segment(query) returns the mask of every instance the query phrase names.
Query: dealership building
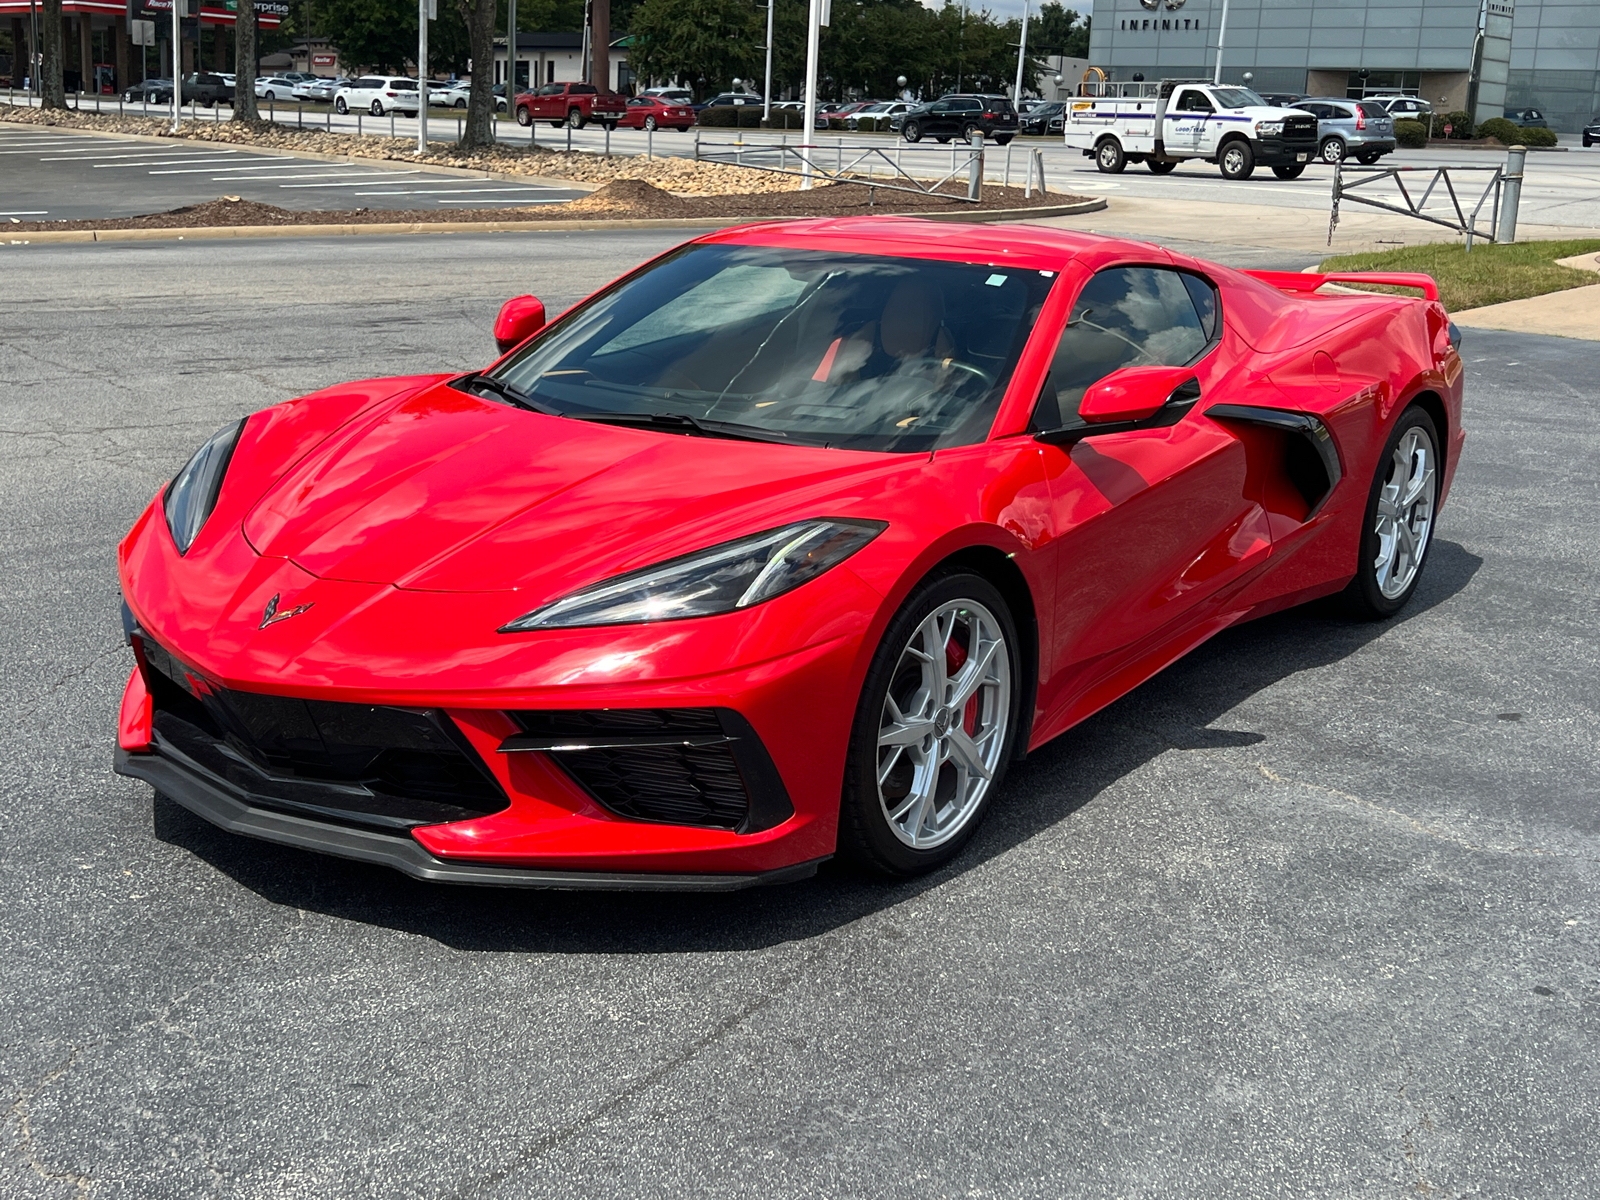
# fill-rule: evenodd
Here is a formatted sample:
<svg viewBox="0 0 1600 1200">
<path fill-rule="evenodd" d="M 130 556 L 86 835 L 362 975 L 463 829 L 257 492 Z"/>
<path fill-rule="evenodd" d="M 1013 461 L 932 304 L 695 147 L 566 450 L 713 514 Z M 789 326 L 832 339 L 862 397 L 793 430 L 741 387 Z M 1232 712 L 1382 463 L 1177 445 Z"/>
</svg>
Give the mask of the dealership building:
<svg viewBox="0 0 1600 1200">
<path fill-rule="evenodd" d="M 1246 78 L 1257 91 L 1342 96 L 1403 92 L 1429 100 L 1437 111 L 1470 110 L 1480 122 L 1509 108 L 1538 108 L 1554 129 L 1573 131 L 1600 113 L 1600 4 L 1593 0 L 1096 0 L 1091 31 L 1090 60 L 1115 80 L 1212 77 L 1221 37 L 1223 80 L 1238 83 Z"/>
</svg>

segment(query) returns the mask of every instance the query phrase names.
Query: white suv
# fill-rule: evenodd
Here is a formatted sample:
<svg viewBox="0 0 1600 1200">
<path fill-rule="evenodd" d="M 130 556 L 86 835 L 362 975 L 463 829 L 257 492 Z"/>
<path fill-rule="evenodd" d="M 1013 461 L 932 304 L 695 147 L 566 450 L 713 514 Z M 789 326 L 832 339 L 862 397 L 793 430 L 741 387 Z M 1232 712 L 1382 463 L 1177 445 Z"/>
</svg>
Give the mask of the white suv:
<svg viewBox="0 0 1600 1200">
<path fill-rule="evenodd" d="M 334 98 L 335 111 L 342 113 L 365 110 L 376 116 L 395 111 L 415 116 L 419 109 L 418 83 L 415 79 L 383 76 L 363 76 L 338 89 Z"/>
</svg>

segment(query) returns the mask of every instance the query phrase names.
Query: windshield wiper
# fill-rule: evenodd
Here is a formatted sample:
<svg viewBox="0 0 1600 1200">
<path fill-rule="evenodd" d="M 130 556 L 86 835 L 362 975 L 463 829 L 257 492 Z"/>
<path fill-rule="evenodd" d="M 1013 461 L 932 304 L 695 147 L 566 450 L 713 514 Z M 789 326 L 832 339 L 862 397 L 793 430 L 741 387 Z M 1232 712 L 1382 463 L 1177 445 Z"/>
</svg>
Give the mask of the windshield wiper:
<svg viewBox="0 0 1600 1200">
<path fill-rule="evenodd" d="M 729 422 L 701 420 L 685 414 L 666 412 L 647 413 L 620 411 L 594 411 L 563 414 L 575 419 L 604 424 L 690 433 L 702 436 L 759 442 L 792 444 L 792 439 L 785 434 L 753 426 Z"/>
<path fill-rule="evenodd" d="M 485 375 L 480 372 L 474 372 L 452 382 L 452 386 L 469 391 L 480 389 L 514 406 L 552 416 L 562 416 L 559 411 L 537 401 L 500 380 Z"/>
</svg>

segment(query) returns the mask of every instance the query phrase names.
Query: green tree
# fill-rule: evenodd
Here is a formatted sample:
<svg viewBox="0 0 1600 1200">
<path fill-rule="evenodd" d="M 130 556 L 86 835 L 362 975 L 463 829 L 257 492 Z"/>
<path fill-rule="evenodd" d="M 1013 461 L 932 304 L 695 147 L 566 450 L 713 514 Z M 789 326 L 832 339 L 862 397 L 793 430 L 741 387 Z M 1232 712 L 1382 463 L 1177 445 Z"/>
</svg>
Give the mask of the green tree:
<svg viewBox="0 0 1600 1200">
<path fill-rule="evenodd" d="M 764 10 L 758 10 L 751 0 L 645 0 L 631 15 L 633 41 L 629 63 L 640 78 L 681 80 L 699 99 L 716 91 L 735 77 L 755 76 L 763 68 L 765 39 Z"/>
<path fill-rule="evenodd" d="M 418 41 L 417 5 L 406 0 L 318 0 L 314 10 L 318 32 L 329 38 L 338 49 L 342 62 L 354 67 L 395 74 L 415 59 Z"/>
<path fill-rule="evenodd" d="M 1061 56 L 1087 58 L 1089 28 L 1087 18 L 1080 20 L 1078 13 L 1065 7 L 1056 0 L 1047 0 L 1040 7 L 1036 16 L 1030 21 L 1029 42 L 1030 53 L 1036 53 L 1041 57 Z"/>
</svg>

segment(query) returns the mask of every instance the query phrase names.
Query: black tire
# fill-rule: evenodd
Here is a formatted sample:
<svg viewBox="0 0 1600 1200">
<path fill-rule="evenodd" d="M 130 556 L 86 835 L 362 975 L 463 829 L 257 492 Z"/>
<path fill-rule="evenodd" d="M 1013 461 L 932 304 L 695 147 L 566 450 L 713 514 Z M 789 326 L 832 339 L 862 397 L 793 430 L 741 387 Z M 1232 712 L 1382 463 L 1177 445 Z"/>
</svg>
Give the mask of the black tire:
<svg viewBox="0 0 1600 1200">
<path fill-rule="evenodd" d="M 909 143 L 919 143 L 923 135 L 920 123 L 914 120 L 904 122 L 902 133 L 904 140 Z"/>
<path fill-rule="evenodd" d="M 1178 164 L 1176 160 L 1167 160 L 1147 159 L 1145 165 L 1152 174 L 1159 175 L 1165 175 L 1173 172 Z"/>
<path fill-rule="evenodd" d="M 1013 139 L 1014 135 L 1008 134 L 998 134 L 993 139 L 996 145 L 1004 147 L 1009 144 Z"/>
<path fill-rule="evenodd" d="M 1224 178 L 1235 181 L 1247 180 L 1254 173 L 1255 157 L 1253 149 L 1249 142 L 1242 139 L 1236 139 L 1225 144 L 1219 153 L 1218 158 L 1219 169 Z"/>
<path fill-rule="evenodd" d="M 1106 137 L 1095 147 L 1095 160 L 1098 170 L 1104 173 L 1114 174 L 1123 172 L 1127 164 L 1126 154 L 1116 138 Z"/>
<path fill-rule="evenodd" d="M 948 144 L 951 140 L 951 135 L 936 135 L 934 140 L 940 144 Z"/>
<path fill-rule="evenodd" d="M 519 106 L 516 111 L 516 119 L 519 126 L 527 127 L 532 125 L 533 119 L 530 110 L 524 106 Z"/>
<path fill-rule="evenodd" d="M 1022 673 L 1017 632 L 1006 602 L 995 587 L 980 576 L 955 569 L 935 573 L 916 587 L 886 628 L 866 676 L 851 733 L 841 805 L 838 851 L 843 860 L 881 876 L 904 877 L 934 870 L 957 855 L 976 830 L 1002 783 L 1022 719 Z M 983 608 L 998 624 L 1004 641 L 1009 685 L 1007 725 L 995 733 L 1003 742 L 989 784 L 959 825 L 942 841 L 926 849 L 911 846 L 894 832 L 878 788 L 879 736 L 886 698 L 902 669 L 905 650 L 921 624 L 940 607 L 962 600 Z"/>
<path fill-rule="evenodd" d="M 459 109 L 465 109 L 469 106 L 465 98 L 458 98 L 455 102 L 454 100 L 452 107 Z"/>
<path fill-rule="evenodd" d="M 1357 153 L 1356 157 L 1358 162 L 1363 165 L 1371 165 L 1377 163 L 1382 156 L 1382 152 L 1376 151 L 1363 151 Z"/>
<path fill-rule="evenodd" d="M 973 133 L 977 132 L 981 132 L 981 127 L 974 122 L 968 122 L 963 127 L 961 133 L 962 140 L 970 142 Z"/>
<path fill-rule="evenodd" d="M 610 132 L 614 131 L 617 127 L 617 121 L 604 121 L 601 122 L 603 130 Z"/>
<path fill-rule="evenodd" d="M 1360 532 L 1357 572 L 1344 593 L 1347 606 L 1357 617 L 1369 620 L 1385 619 L 1395 614 L 1410 601 L 1422 576 L 1437 517 L 1438 491 L 1442 479 L 1439 433 L 1430 415 L 1419 406 L 1412 406 L 1401 415 L 1386 442 L 1374 474 Z M 1431 478 L 1427 523 L 1415 556 L 1417 565 L 1404 589 L 1386 591 L 1380 580 L 1380 554 L 1384 546 L 1377 527 L 1380 503 L 1396 469 L 1395 459 L 1398 448 L 1412 430 L 1419 430 L 1428 449 Z M 1405 519 L 1414 536 L 1413 508 L 1408 508 Z"/>
<path fill-rule="evenodd" d="M 1342 162 L 1346 155 L 1346 147 L 1342 140 L 1336 137 L 1330 137 L 1323 142 L 1319 148 L 1319 156 L 1323 162 L 1332 165 Z"/>
<path fill-rule="evenodd" d="M 1296 164 L 1277 165 L 1272 168 L 1274 175 L 1281 180 L 1293 180 L 1298 178 L 1305 172 L 1306 164 Z"/>
<path fill-rule="evenodd" d="M 656 118 L 652 115 L 646 116 L 643 122 L 643 127 L 645 131 L 652 132 L 656 130 L 658 126 Z"/>
<path fill-rule="evenodd" d="M 384 110 L 380 100 L 375 99 L 371 102 L 370 111 L 371 115 L 378 117 L 384 116 Z"/>
<path fill-rule="evenodd" d="M 588 122 L 580 109 L 575 106 L 568 109 L 566 124 L 571 128 L 575 130 L 582 130 Z"/>
</svg>

